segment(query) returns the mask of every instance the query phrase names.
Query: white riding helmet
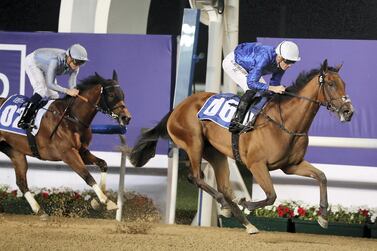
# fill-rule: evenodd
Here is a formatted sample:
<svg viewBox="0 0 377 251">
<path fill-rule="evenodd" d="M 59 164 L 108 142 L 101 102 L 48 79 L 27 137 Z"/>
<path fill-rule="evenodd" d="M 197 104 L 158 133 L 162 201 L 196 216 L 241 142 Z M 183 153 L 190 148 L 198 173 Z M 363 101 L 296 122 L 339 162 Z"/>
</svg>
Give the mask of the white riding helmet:
<svg viewBox="0 0 377 251">
<path fill-rule="evenodd" d="M 299 50 L 298 45 L 291 41 L 282 41 L 282 42 L 278 44 L 279 45 L 275 48 L 275 52 L 279 55 L 283 57 L 284 59 L 294 61 L 300 61 L 301 59 L 299 55 Z"/>
<path fill-rule="evenodd" d="M 83 61 L 88 61 L 88 57 L 86 49 L 81 45 L 79 44 L 74 44 L 69 48 L 67 49 L 66 54 L 67 55 L 76 60 Z"/>
</svg>

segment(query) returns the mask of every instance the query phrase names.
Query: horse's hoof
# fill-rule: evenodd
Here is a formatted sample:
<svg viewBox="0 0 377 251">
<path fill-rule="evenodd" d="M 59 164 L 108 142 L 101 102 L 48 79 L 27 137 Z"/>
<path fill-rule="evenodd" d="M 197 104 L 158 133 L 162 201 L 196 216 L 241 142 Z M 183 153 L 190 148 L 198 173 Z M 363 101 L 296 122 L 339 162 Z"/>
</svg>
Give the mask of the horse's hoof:
<svg viewBox="0 0 377 251">
<path fill-rule="evenodd" d="M 259 233 L 259 231 L 254 225 L 250 224 L 247 226 L 246 227 L 246 232 L 249 234 L 255 234 Z"/>
<path fill-rule="evenodd" d="M 99 210 L 100 209 L 100 205 L 96 199 L 92 199 L 90 203 L 93 209 L 95 210 Z"/>
<path fill-rule="evenodd" d="M 230 208 L 221 208 L 220 210 L 220 214 L 225 217 L 228 218 L 230 218 L 232 216 L 232 212 Z"/>
<path fill-rule="evenodd" d="M 318 220 L 317 220 L 320 226 L 323 228 L 327 229 L 328 227 L 328 220 L 327 220 L 321 216 L 318 216 Z"/>
<path fill-rule="evenodd" d="M 107 211 L 108 209 L 109 211 L 112 210 L 117 210 L 118 208 L 118 207 L 115 203 L 110 200 L 108 200 L 108 202 L 106 204 Z"/>
<path fill-rule="evenodd" d="M 48 221 L 49 219 L 49 215 L 45 213 L 44 213 L 40 215 L 39 218 L 41 221 Z"/>
</svg>

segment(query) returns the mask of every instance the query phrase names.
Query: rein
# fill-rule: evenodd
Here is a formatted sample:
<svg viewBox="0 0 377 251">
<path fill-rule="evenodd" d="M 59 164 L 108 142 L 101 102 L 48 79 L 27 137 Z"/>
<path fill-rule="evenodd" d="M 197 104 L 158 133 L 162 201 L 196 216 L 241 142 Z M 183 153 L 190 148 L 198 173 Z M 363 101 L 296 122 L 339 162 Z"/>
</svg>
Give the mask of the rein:
<svg viewBox="0 0 377 251">
<path fill-rule="evenodd" d="M 338 112 L 341 108 L 346 102 L 340 107 L 337 110 L 332 103 L 332 101 L 337 100 L 341 98 L 345 101 L 350 102 L 347 96 L 345 97 L 336 98 L 336 99 L 332 98 L 331 95 L 326 95 L 325 88 L 323 88 L 326 83 L 325 80 L 325 75 L 322 73 L 319 74 L 318 80 L 320 87 L 319 91 L 318 92 L 317 99 L 313 99 L 308 97 L 298 95 L 294 93 L 290 92 L 283 92 L 283 95 L 286 95 L 305 100 L 314 103 L 318 104 L 320 106 L 324 106 L 329 110 Z M 301 133 L 292 131 L 285 127 L 283 119 L 282 114 L 280 103 L 280 98 L 279 101 L 279 105 L 278 103 L 280 119 L 282 122 L 278 122 L 269 115 L 265 113 L 262 111 L 261 113 L 266 119 L 274 124 L 279 128 L 285 132 L 292 136 L 307 136 L 307 132 Z M 321 89 L 322 89 L 324 96 L 330 96 L 330 101 L 322 102 L 318 100 L 318 96 Z"/>
<path fill-rule="evenodd" d="M 102 101 L 105 106 L 105 109 L 100 106 L 97 104 L 92 104 L 87 98 L 80 95 L 77 95 L 78 99 L 79 98 L 96 110 L 114 119 L 118 119 L 119 115 L 115 114 L 113 111 L 119 108 L 124 107 L 124 105 L 119 105 L 112 108 L 110 108 L 106 101 L 104 97 L 104 89 L 115 88 L 120 88 L 120 84 L 112 86 L 101 87 L 101 97 Z M 75 123 L 76 123 L 86 128 L 90 128 L 88 127 L 91 126 L 86 123 L 81 121 L 77 116 L 71 114 L 67 114 L 67 112 L 72 105 L 75 99 L 75 97 L 71 98 L 67 106 L 63 112 L 57 124 L 54 128 L 50 136 L 50 140 L 51 139 L 57 130 L 63 119 L 63 118 Z M 56 114 L 55 112 L 52 113 Z"/>
</svg>

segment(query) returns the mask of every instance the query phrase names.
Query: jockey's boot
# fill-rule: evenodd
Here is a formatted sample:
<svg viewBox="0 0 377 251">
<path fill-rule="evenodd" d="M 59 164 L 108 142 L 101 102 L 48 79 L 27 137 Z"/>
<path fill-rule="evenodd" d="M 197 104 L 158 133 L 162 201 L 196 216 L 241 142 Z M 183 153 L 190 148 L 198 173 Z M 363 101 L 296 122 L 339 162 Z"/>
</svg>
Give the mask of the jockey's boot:
<svg viewBox="0 0 377 251">
<path fill-rule="evenodd" d="M 18 123 L 18 127 L 23 129 L 25 130 L 34 126 L 30 123 L 32 123 L 36 112 L 37 111 L 39 102 L 42 98 L 38 93 L 35 93 L 30 99 L 27 104 L 24 110 L 20 120 Z"/>
<path fill-rule="evenodd" d="M 244 127 L 243 122 L 245 116 L 252 103 L 253 100 L 256 93 L 256 91 L 252 90 L 247 90 L 241 98 L 236 111 L 230 123 L 229 127 L 229 131 L 233 133 L 237 133 L 241 131 Z"/>
</svg>

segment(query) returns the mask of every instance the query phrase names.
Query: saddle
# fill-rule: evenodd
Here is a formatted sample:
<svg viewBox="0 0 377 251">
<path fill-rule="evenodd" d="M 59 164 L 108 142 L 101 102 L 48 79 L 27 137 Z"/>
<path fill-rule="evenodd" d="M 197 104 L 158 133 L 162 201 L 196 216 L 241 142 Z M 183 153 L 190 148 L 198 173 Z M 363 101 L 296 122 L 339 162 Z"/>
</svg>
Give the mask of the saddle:
<svg viewBox="0 0 377 251">
<path fill-rule="evenodd" d="M 229 128 L 230 122 L 233 117 L 240 99 L 241 98 L 237 95 L 229 93 L 225 93 L 221 94 L 217 94 L 210 97 L 196 115 L 201 120 L 209 120 L 224 128 Z M 246 132 L 252 130 L 256 118 L 267 102 L 269 97 L 259 95 L 255 97 L 255 102 L 250 107 L 248 111 L 245 116 L 243 123 L 246 127 L 241 132 Z"/>
<path fill-rule="evenodd" d="M 39 154 L 37 148 L 35 140 L 35 135 L 38 133 L 40 124 L 43 116 L 47 110 L 49 106 L 53 101 L 49 101 L 45 100 L 39 103 L 37 111 L 33 114 L 32 123 L 36 122 L 34 127 L 26 130 L 22 129 L 17 126 L 19 120 L 23 113 L 24 106 L 28 103 L 28 97 L 21 95 L 11 95 L 1 106 L 0 109 L 0 130 L 25 136 L 28 138 L 29 144 L 34 156 L 39 158 Z M 39 109 L 43 107 L 45 109 Z"/>
</svg>

